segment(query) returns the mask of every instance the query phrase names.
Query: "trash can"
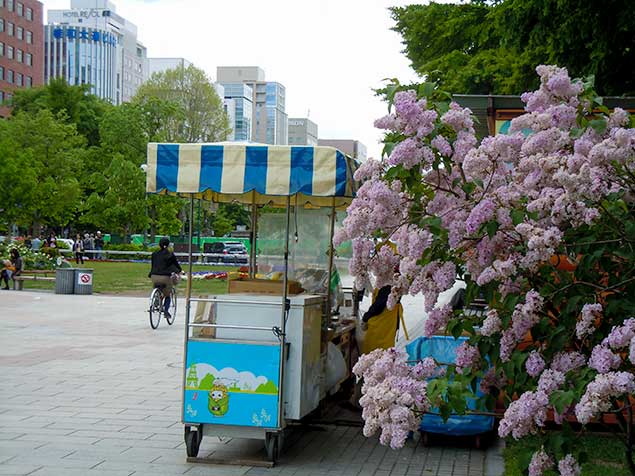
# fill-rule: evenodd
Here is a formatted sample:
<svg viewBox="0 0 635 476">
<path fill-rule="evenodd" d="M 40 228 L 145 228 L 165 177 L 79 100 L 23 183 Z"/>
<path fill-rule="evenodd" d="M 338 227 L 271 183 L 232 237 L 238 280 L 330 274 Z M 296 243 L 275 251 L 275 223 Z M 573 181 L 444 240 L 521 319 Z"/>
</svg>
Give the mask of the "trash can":
<svg viewBox="0 0 635 476">
<path fill-rule="evenodd" d="M 93 290 L 93 269 L 85 269 L 75 268 L 74 294 L 87 295 L 92 294 Z"/>
<path fill-rule="evenodd" d="M 55 294 L 74 294 L 75 273 L 75 269 L 71 268 L 57 268 L 55 276 Z"/>
</svg>

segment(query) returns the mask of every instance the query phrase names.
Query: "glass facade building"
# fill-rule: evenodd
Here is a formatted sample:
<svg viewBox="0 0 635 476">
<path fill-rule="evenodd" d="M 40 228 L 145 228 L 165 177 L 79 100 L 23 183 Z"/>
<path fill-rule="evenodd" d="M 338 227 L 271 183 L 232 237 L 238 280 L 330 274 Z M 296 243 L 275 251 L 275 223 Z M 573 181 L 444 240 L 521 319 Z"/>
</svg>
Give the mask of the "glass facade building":
<svg viewBox="0 0 635 476">
<path fill-rule="evenodd" d="M 91 28 L 85 28 L 57 25 L 45 25 L 45 64 L 44 71 L 47 84 L 52 78 L 63 78 L 71 85 L 90 85 L 90 92 L 98 97 L 109 100 L 114 104 L 118 104 L 117 89 L 117 36 L 107 31 Z"/>
<path fill-rule="evenodd" d="M 265 103 L 267 119 L 265 134 L 265 143 L 272 144 L 279 144 L 284 145 L 288 144 L 288 117 L 285 111 L 286 107 L 285 103 L 286 99 L 286 89 L 282 84 L 275 82 L 266 82 L 266 94 Z"/>
<path fill-rule="evenodd" d="M 231 100 L 233 115 L 233 124 L 231 124 L 233 131 L 232 136 L 232 140 L 239 141 L 250 141 L 252 136 L 253 110 L 253 91 L 251 87 L 243 83 L 220 83 L 224 90 L 224 99 Z"/>
<path fill-rule="evenodd" d="M 71 8 L 64 10 L 48 10 L 48 23 L 45 33 L 45 78 L 47 82 L 56 77 L 63 77 L 71 84 L 89 84 L 93 93 L 118 105 L 132 99 L 138 88 L 148 78 L 148 67 L 147 50 L 137 39 L 137 26 L 117 14 L 114 4 L 108 0 L 71 0 Z"/>
</svg>

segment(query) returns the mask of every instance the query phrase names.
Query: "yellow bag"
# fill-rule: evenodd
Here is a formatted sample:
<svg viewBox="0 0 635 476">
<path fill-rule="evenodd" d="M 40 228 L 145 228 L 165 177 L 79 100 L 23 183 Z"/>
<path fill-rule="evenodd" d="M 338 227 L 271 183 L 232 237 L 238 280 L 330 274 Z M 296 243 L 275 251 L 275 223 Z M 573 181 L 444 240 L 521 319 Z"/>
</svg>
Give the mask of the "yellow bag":
<svg viewBox="0 0 635 476">
<path fill-rule="evenodd" d="M 378 348 L 385 349 L 394 347 L 397 330 L 397 320 L 401 318 L 403 326 L 403 308 L 400 302 L 392 310 L 386 307 L 382 313 L 369 319 L 368 322 L 368 328 L 365 334 L 364 341 L 362 347 L 362 353 L 366 354 Z M 378 290 L 373 291 L 373 303 L 378 295 Z"/>
</svg>

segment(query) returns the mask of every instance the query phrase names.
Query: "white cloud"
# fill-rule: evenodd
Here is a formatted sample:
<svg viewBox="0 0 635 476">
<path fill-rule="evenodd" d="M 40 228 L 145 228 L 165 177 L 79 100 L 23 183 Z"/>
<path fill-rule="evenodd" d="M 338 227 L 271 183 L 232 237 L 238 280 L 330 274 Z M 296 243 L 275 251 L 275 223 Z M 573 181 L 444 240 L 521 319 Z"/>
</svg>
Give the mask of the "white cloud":
<svg viewBox="0 0 635 476">
<path fill-rule="evenodd" d="M 208 374 L 212 374 L 215 378 L 215 380 L 229 387 L 235 385 L 242 390 L 255 390 L 258 386 L 267 382 L 269 380 L 264 376 L 257 376 L 249 371 L 238 372 L 236 369 L 228 367 L 221 369 L 220 371 L 211 365 L 203 363 L 196 363 L 197 378 L 200 380 L 204 378 Z"/>
</svg>

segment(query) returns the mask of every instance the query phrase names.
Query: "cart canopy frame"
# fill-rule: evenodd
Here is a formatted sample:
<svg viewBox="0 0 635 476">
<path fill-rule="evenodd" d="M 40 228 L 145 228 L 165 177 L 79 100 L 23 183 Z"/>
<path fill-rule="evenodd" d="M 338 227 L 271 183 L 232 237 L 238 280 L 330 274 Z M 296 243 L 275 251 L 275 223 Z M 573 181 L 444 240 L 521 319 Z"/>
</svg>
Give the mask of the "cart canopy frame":
<svg viewBox="0 0 635 476">
<path fill-rule="evenodd" d="M 171 194 L 209 200 L 220 203 L 233 201 L 248 204 L 286 206 L 288 197 L 292 197 L 291 206 L 304 206 L 345 208 L 355 195 L 357 188 L 353 175 L 356 168 L 356 161 L 335 148 L 329 147 L 260 145 L 250 145 L 231 143 L 187 144 L 165 143 L 148 143 L 148 150 L 146 191 L 150 193 Z"/>
</svg>

